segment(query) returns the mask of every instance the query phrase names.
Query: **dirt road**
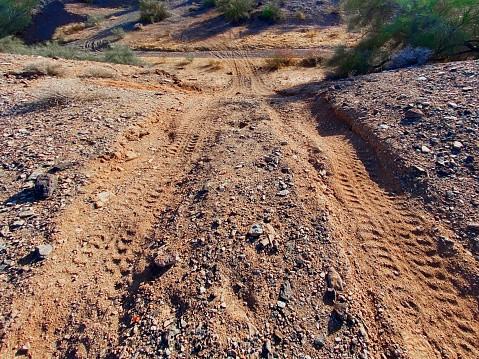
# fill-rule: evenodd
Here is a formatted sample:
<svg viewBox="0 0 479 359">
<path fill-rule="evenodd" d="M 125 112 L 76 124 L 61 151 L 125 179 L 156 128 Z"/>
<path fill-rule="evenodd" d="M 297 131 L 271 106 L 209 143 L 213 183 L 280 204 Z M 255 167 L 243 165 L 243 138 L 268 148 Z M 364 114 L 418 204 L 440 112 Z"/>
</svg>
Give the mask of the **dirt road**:
<svg viewBox="0 0 479 359">
<path fill-rule="evenodd" d="M 140 129 L 148 134 L 133 142 L 126 141 L 111 158 L 94 160 L 86 170 L 92 181 L 56 221 L 54 256 L 29 278 L 24 291 L 12 300 L 12 308 L 18 315 L 20 326 L 9 334 L 0 353 L 4 358 L 14 357 L 28 341 L 27 354 L 34 358 L 55 357 L 81 358 L 210 357 L 367 358 L 475 358 L 478 354 L 477 284 L 472 282 L 477 265 L 471 256 L 447 238 L 451 234 L 402 193 L 395 180 L 382 170 L 379 159 L 369 145 L 333 116 L 321 97 L 303 95 L 283 96 L 274 92 L 271 78 L 245 56 L 238 59 L 222 59 L 234 76 L 223 92 L 187 92 L 177 109 L 161 108 Z M 332 266 L 342 277 L 342 288 L 327 291 Z M 257 236 L 251 228 L 257 223 L 263 233 Z"/>
</svg>

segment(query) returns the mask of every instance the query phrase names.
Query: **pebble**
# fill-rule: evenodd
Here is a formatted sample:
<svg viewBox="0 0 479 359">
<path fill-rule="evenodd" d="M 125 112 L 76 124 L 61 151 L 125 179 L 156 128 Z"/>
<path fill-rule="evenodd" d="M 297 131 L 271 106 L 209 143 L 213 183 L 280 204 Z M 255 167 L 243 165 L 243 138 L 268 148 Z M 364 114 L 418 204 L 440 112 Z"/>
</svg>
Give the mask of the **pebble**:
<svg viewBox="0 0 479 359">
<path fill-rule="evenodd" d="M 277 303 L 277 307 L 281 308 L 281 309 L 286 307 L 286 303 L 284 301 L 278 300 Z"/>
<path fill-rule="evenodd" d="M 35 181 L 38 177 L 44 173 L 42 169 L 37 169 L 33 171 L 28 178 L 27 181 Z"/>
<path fill-rule="evenodd" d="M 23 226 L 26 222 L 23 220 L 16 220 L 18 221 L 14 221 L 12 224 L 12 228 L 17 228 Z"/>
<path fill-rule="evenodd" d="M 457 150 L 460 150 L 463 146 L 463 144 L 462 143 L 458 141 L 454 141 L 453 144 L 453 148 Z"/>
<path fill-rule="evenodd" d="M 176 253 L 168 254 L 159 254 L 155 257 L 154 262 L 159 268 L 165 268 L 177 263 L 179 260 L 179 255 L 175 252 Z"/>
<path fill-rule="evenodd" d="M 251 228 L 248 233 L 249 236 L 254 237 L 258 237 L 263 234 L 263 229 L 261 225 L 259 224 L 254 224 Z"/>
<path fill-rule="evenodd" d="M 43 260 L 47 258 L 51 253 L 53 250 L 53 249 L 52 245 L 48 244 L 43 244 L 45 245 L 40 245 L 36 247 L 34 252 L 36 256 L 39 260 Z"/>
<path fill-rule="evenodd" d="M 405 114 L 405 117 L 408 118 L 422 118 L 424 115 L 424 113 L 420 110 L 416 108 L 412 108 L 408 110 L 407 110 Z"/>
<path fill-rule="evenodd" d="M 323 332 L 315 337 L 314 343 L 316 347 L 320 349 L 321 348 L 325 345 L 326 341 L 326 336 Z"/>
<path fill-rule="evenodd" d="M 281 284 L 279 298 L 282 301 L 287 302 L 291 300 L 292 296 L 292 290 L 291 285 L 289 281 L 285 281 Z"/>
<path fill-rule="evenodd" d="M 289 190 L 283 190 L 279 192 L 278 195 L 278 196 L 283 197 L 287 196 L 290 192 Z"/>
<path fill-rule="evenodd" d="M 38 198 L 44 199 L 50 197 L 53 193 L 57 187 L 58 183 L 58 179 L 56 176 L 49 174 L 42 174 L 36 178 L 34 190 L 35 194 Z"/>
<path fill-rule="evenodd" d="M 342 279 L 338 272 L 336 271 L 334 267 L 329 267 L 328 269 L 327 278 L 328 286 L 329 288 L 333 288 L 335 290 L 342 291 L 343 289 L 343 284 Z"/>
<path fill-rule="evenodd" d="M 29 210 L 27 211 L 21 211 L 18 216 L 20 218 L 25 218 L 33 216 L 35 213 L 33 211 Z"/>
</svg>

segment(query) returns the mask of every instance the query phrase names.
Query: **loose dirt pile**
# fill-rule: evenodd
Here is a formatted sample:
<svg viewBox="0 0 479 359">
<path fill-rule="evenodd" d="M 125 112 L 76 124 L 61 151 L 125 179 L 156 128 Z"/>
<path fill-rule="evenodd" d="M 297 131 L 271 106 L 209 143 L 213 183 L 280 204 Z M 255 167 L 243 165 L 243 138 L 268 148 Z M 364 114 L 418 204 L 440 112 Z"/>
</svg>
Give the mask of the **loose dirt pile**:
<svg viewBox="0 0 479 359">
<path fill-rule="evenodd" d="M 208 88 L 185 83 L 155 68 L 114 66 L 85 71 L 96 64 L 59 61 L 67 78 L 32 75 L 21 70 L 32 58 L 2 55 L 0 59 L 2 101 L 1 214 L 0 332 L 2 357 L 63 358 L 231 357 L 236 358 L 473 358 L 478 356 L 478 265 L 472 254 L 457 241 L 448 223 L 427 213 L 421 201 L 407 195 L 388 166 L 396 148 L 379 136 L 366 138 L 382 151 L 378 159 L 375 148 L 354 132 L 366 133 L 367 126 L 349 116 L 351 127 L 338 119 L 333 111 L 345 116 L 355 109 L 349 96 L 355 94 L 364 99 L 364 110 L 377 109 L 376 120 L 394 141 L 395 112 L 382 112 L 383 105 L 366 97 L 369 93 L 395 93 L 395 75 L 423 84 L 418 75 L 438 74 L 436 67 L 375 75 L 328 84 L 316 83 L 286 89 L 275 81 L 288 73 L 271 77 L 248 58 L 221 59 L 227 80 Z M 51 197 L 41 200 L 35 197 L 35 180 L 42 172 L 59 179 Z M 424 169 L 432 182 L 435 173 L 404 151 L 404 160 L 394 167 L 401 176 L 413 164 Z M 405 85 L 415 109 L 439 106 L 437 95 L 426 103 L 413 87 Z M 474 157 L 466 132 L 456 131 L 456 140 L 464 144 L 454 161 L 459 164 L 465 150 Z M 464 63 L 448 73 L 465 94 Z M 470 104 L 456 98 L 454 112 L 459 124 Z M 424 122 L 396 125 L 399 131 Z M 426 122 L 420 132 L 428 137 Z M 444 150 L 449 141 L 436 144 Z"/>
</svg>

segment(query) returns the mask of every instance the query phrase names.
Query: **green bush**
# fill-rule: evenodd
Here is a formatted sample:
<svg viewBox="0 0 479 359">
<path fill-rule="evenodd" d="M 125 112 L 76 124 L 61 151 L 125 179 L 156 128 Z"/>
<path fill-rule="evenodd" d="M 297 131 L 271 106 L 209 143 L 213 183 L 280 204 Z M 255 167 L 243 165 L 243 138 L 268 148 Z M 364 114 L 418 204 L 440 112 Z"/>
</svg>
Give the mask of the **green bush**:
<svg viewBox="0 0 479 359">
<path fill-rule="evenodd" d="M 111 31 L 116 40 L 120 40 L 123 39 L 126 35 L 126 33 L 123 28 L 116 28 L 112 30 Z"/>
<path fill-rule="evenodd" d="M 165 19 L 169 17 L 170 15 L 167 2 L 163 1 L 153 0 L 140 0 L 140 20 L 151 23 L 158 22 Z"/>
<path fill-rule="evenodd" d="M 85 24 L 86 27 L 91 27 L 98 26 L 103 22 L 105 21 L 105 17 L 103 15 L 99 14 L 91 14 L 93 15 L 89 15 Z"/>
<path fill-rule="evenodd" d="M 116 46 L 104 52 L 104 62 L 122 64 L 139 65 L 143 64 L 141 60 L 137 57 L 136 53 L 127 46 L 121 45 L 120 46 Z"/>
<path fill-rule="evenodd" d="M 204 7 L 214 7 L 215 5 L 215 0 L 204 0 L 202 4 L 203 4 Z"/>
<path fill-rule="evenodd" d="M 279 4 L 277 1 L 273 1 L 269 3 L 268 3 L 266 7 L 262 12 L 262 16 L 264 19 L 278 21 L 281 17 L 281 9 Z"/>
<path fill-rule="evenodd" d="M 422 63 L 429 57 L 438 60 L 479 54 L 479 2 L 475 0 L 417 0 L 413 1 L 397 0 L 343 0 L 342 4 L 347 17 L 348 26 L 350 30 L 364 30 L 364 35 L 354 48 L 339 47 L 333 57 L 328 63 L 333 66 L 338 76 L 345 76 L 349 73 L 354 72 L 358 74 L 396 67 L 401 63 L 405 65 Z"/>
<path fill-rule="evenodd" d="M 254 6 L 253 0 L 216 0 L 215 3 L 219 11 L 223 13 L 227 19 L 236 22 L 250 18 L 250 12 L 253 10 Z"/>
</svg>

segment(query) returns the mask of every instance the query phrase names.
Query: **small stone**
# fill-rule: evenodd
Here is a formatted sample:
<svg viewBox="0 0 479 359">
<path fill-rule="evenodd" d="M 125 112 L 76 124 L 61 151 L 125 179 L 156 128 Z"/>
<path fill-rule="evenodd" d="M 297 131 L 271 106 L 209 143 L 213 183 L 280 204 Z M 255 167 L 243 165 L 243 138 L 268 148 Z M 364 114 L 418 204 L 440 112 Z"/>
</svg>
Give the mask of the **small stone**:
<svg viewBox="0 0 479 359">
<path fill-rule="evenodd" d="M 42 174 L 37 177 L 35 183 L 34 191 L 36 196 L 43 199 L 50 197 L 56 189 L 58 182 L 58 180 L 56 176 L 49 174 Z"/>
<path fill-rule="evenodd" d="M 318 349 L 320 349 L 325 346 L 326 340 L 326 336 L 323 332 L 315 337 L 314 344 Z"/>
<path fill-rule="evenodd" d="M 138 156 L 135 152 L 131 151 L 126 151 L 125 154 L 125 161 L 130 161 L 135 159 L 139 157 Z"/>
<path fill-rule="evenodd" d="M 52 245 L 48 244 L 43 244 L 45 245 L 40 245 L 36 247 L 35 248 L 35 253 L 36 257 L 40 260 L 44 260 L 45 259 L 50 255 L 53 250 L 53 249 Z"/>
<path fill-rule="evenodd" d="M 454 141 L 453 144 L 453 148 L 456 150 L 460 150 L 463 146 L 463 144 L 462 143 L 458 141 Z"/>
<path fill-rule="evenodd" d="M 277 307 L 282 309 L 286 307 L 286 303 L 282 301 L 278 300 L 280 301 L 277 301 Z"/>
<path fill-rule="evenodd" d="M 278 196 L 283 197 L 287 196 L 290 192 L 290 191 L 286 189 L 287 190 L 283 190 L 279 192 L 278 191 Z"/>
<path fill-rule="evenodd" d="M 22 226 L 26 223 L 24 220 L 16 220 L 18 221 L 14 221 L 12 224 L 12 228 L 18 228 Z"/>
<path fill-rule="evenodd" d="M 69 168 L 73 166 L 73 163 L 71 162 L 63 162 L 56 164 L 51 170 L 52 174 L 57 172 L 62 171 Z"/>
<path fill-rule="evenodd" d="M 422 147 L 421 145 L 421 151 L 424 153 L 429 153 L 430 151 L 430 150 L 427 146 L 423 145 Z"/>
<path fill-rule="evenodd" d="M 472 87 L 465 87 L 461 90 L 464 92 L 469 92 L 474 90 L 474 88 Z"/>
<path fill-rule="evenodd" d="M 159 268 L 165 268 L 171 266 L 175 264 L 179 261 L 179 255 L 175 252 L 176 253 L 168 254 L 159 254 L 155 257 L 154 262 Z"/>
<path fill-rule="evenodd" d="M 264 344 L 264 349 L 266 353 L 272 353 L 272 349 L 271 342 L 269 339 L 267 339 Z"/>
<path fill-rule="evenodd" d="M 291 300 L 292 296 L 292 290 L 290 282 L 286 280 L 281 284 L 279 298 L 282 301 L 287 302 Z"/>
<path fill-rule="evenodd" d="M 43 174 L 43 170 L 41 169 L 37 169 L 33 171 L 28 178 L 27 181 L 35 181 L 39 176 Z"/>
<path fill-rule="evenodd" d="M 458 105 L 456 103 L 452 102 L 448 102 L 448 103 L 447 105 L 452 108 L 454 108 L 454 109 L 458 107 Z"/>
<path fill-rule="evenodd" d="M 263 234 L 263 229 L 261 225 L 259 224 L 254 224 L 251 228 L 248 233 L 249 236 L 254 237 L 258 237 Z"/>
<path fill-rule="evenodd" d="M 427 81 L 427 78 L 423 76 L 419 76 L 421 77 L 417 77 L 416 80 L 419 81 Z"/>
<path fill-rule="evenodd" d="M 405 117 L 408 118 L 422 118 L 424 115 L 424 113 L 420 110 L 416 108 L 412 108 L 408 110 L 407 110 L 405 114 Z"/>
<path fill-rule="evenodd" d="M 328 267 L 327 279 L 328 287 L 338 291 L 342 291 L 343 289 L 343 284 L 342 279 L 338 272 L 332 267 Z"/>
<path fill-rule="evenodd" d="M 18 218 L 27 218 L 33 216 L 35 213 L 33 211 L 29 210 L 27 211 L 21 211 L 18 216 L 20 217 Z"/>
<path fill-rule="evenodd" d="M 283 339 L 283 334 L 277 329 L 275 329 L 273 335 L 274 333 L 274 337 L 279 341 L 282 341 Z"/>
</svg>

